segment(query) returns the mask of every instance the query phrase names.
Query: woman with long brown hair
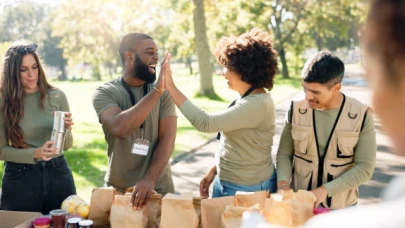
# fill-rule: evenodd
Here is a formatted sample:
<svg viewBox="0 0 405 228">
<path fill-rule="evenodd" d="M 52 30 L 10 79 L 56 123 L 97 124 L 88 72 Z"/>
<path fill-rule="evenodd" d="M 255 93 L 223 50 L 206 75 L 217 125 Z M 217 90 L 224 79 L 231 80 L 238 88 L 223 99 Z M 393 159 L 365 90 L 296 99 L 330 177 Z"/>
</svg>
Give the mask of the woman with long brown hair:
<svg viewBox="0 0 405 228">
<path fill-rule="evenodd" d="M 67 98 L 63 92 L 48 83 L 39 58 L 36 52 L 37 45 L 23 41 L 19 41 L 12 44 L 6 52 L 1 77 L 0 92 L 0 160 L 5 160 L 5 166 L 3 178 L 0 206 L 2 210 L 21 211 L 38 211 L 46 215 L 50 210 L 60 208 L 63 200 L 68 196 L 76 193 L 73 176 L 61 151 L 53 147 L 50 140 L 53 127 L 53 112 L 58 111 L 68 112 L 64 120 L 67 131 L 65 135 L 64 152 L 72 146 L 73 139 L 70 131 L 73 124 Z"/>
</svg>

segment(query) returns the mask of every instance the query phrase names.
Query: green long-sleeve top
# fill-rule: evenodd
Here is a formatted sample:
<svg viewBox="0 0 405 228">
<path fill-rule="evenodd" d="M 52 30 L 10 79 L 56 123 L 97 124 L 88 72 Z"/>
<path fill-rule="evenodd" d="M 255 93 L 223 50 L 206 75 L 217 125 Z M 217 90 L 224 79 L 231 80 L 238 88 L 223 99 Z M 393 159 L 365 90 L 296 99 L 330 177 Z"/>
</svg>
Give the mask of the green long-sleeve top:
<svg viewBox="0 0 405 228">
<path fill-rule="evenodd" d="M 359 135 L 359 139 L 355 149 L 354 158 L 355 165 L 349 170 L 334 180 L 323 185 L 328 191 L 328 196 L 332 196 L 337 193 L 346 191 L 356 187 L 370 179 L 374 171 L 376 156 L 376 140 L 373 116 L 369 110 L 366 116 L 365 124 Z M 291 131 L 291 125 L 287 120 L 291 110 L 289 110 L 286 119 L 284 128 L 281 136 L 279 148 L 277 154 L 277 177 L 278 181 L 285 180 L 289 181 L 292 174 L 292 166 L 294 149 L 293 146 L 294 145 Z M 321 156 L 323 156 L 328 138 L 338 115 L 339 109 L 334 109 L 330 110 L 315 110 L 316 114 L 315 124 L 320 127 L 316 127 L 316 133 L 318 140 L 318 145 Z"/>
<path fill-rule="evenodd" d="M 46 141 L 50 141 L 53 128 L 53 116 L 52 112 L 57 111 L 70 111 L 66 96 L 60 89 L 51 89 L 47 94 L 44 101 L 44 109 L 41 108 L 40 103 L 40 93 L 39 91 L 32 93 L 26 93 L 24 99 L 24 115 L 19 124 L 23 132 L 24 141 L 29 145 L 29 148 L 15 148 L 9 145 L 4 122 L 4 117 L 3 106 L 4 100 L 0 95 L 0 160 L 8 161 L 17 163 L 34 164 L 38 161 L 34 157 L 34 150 L 42 146 Z M 65 136 L 64 151 L 68 150 L 72 146 L 73 140 L 71 132 L 68 129 Z"/>
<path fill-rule="evenodd" d="M 261 183 L 272 175 L 274 170 L 274 166 L 271 157 L 271 150 L 273 143 L 273 137 L 275 133 L 275 109 L 273 100 L 269 93 L 263 93 L 248 96 L 238 100 L 235 105 L 222 111 L 208 114 L 188 100 L 180 107 L 181 111 L 197 130 L 205 132 L 213 132 L 222 131 L 223 133 L 221 138 L 220 147 L 216 154 L 217 171 L 221 180 L 237 184 L 250 185 Z"/>
</svg>

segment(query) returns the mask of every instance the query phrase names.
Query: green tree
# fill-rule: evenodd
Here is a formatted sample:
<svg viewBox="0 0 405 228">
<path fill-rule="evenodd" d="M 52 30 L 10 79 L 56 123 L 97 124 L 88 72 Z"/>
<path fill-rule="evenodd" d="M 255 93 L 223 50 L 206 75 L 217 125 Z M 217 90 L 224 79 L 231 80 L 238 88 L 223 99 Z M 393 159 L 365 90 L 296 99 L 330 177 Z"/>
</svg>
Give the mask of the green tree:
<svg viewBox="0 0 405 228">
<path fill-rule="evenodd" d="M 100 67 L 106 66 L 109 70 L 111 78 L 111 72 L 113 72 L 119 61 L 119 57 L 117 53 L 118 47 L 118 38 L 113 26 L 119 22 L 119 18 L 118 11 L 115 5 L 107 1 L 92 1 L 70 0 L 63 3 L 53 14 L 53 22 L 52 26 L 53 30 L 52 36 L 62 37 L 60 46 L 63 50 L 63 56 L 68 59 L 69 65 L 74 65 L 80 63 L 90 63 L 93 68 L 93 74 L 96 80 L 101 80 Z"/>
<path fill-rule="evenodd" d="M 315 4 L 309 10 L 309 16 L 306 18 L 305 23 L 310 36 L 313 37 L 316 46 L 319 51 L 325 47 L 331 50 L 335 50 L 340 47 L 350 47 L 352 42 L 358 42 L 357 32 L 353 32 L 356 28 L 360 19 L 360 15 L 363 13 L 361 9 L 363 9 L 365 3 L 361 0 L 332 0 L 328 1 L 320 1 Z"/>
<path fill-rule="evenodd" d="M 29 40 L 39 45 L 38 52 L 44 59 L 47 65 L 59 67 L 61 74 L 59 76 L 59 80 L 66 80 L 66 75 L 65 71 L 66 61 L 62 55 L 62 50 L 58 46 L 60 42 L 60 38 L 54 37 L 51 36 L 51 31 L 49 13 L 53 8 L 49 5 L 39 4 L 29 1 L 16 1 L 10 4 L 6 4 L 2 10 L 2 17 L 0 17 L 0 29 L 3 33 L 0 37 L 0 42 L 8 41 L 9 42 L 19 39 L 24 39 Z"/>
<path fill-rule="evenodd" d="M 11 41 L 19 39 L 24 39 L 29 40 L 35 42 L 39 41 L 40 32 L 38 32 L 38 28 L 46 16 L 46 7 L 42 5 L 33 2 L 25 1 L 16 1 L 14 2 L 5 3 L 2 10 L 0 20 L 0 32 L 1 30 L 0 42 Z"/>
</svg>

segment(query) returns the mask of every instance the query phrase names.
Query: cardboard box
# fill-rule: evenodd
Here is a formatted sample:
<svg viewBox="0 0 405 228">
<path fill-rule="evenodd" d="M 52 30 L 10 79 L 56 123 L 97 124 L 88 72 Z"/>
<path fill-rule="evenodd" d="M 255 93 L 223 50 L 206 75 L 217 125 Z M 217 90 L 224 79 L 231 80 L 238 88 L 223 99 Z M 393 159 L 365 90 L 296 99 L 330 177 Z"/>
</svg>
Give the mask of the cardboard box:
<svg viewBox="0 0 405 228">
<path fill-rule="evenodd" d="M 42 215 L 41 213 L 37 212 L 24 212 L 10 211 L 6 211 L 0 210 L 0 227 L 3 228 L 28 228 L 32 220 Z"/>
</svg>

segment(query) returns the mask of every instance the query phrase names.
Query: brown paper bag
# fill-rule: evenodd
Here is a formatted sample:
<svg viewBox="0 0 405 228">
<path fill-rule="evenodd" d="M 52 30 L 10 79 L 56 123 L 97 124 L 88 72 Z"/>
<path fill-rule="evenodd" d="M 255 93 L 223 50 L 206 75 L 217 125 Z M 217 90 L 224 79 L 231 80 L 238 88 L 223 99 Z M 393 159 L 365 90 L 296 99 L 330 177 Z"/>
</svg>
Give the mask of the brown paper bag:
<svg viewBox="0 0 405 228">
<path fill-rule="evenodd" d="M 158 228 L 160 223 L 161 217 L 162 197 L 162 195 L 157 193 L 154 190 L 151 195 L 149 195 L 147 204 L 143 210 L 145 210 L 148 220 L 148 228 Z"/>
<path fill-rule="evenodd" d="M 194 208 L 193 201 L 193 193 L 187 193 L 180 195 L 176 195 L 169 193 L 163 197 L 162 202 L 162 214 L 161 219 L 160 228 L 174 228 L 172 227 L 181 228 L 197 228 L 199 223 L 197 214 Z"/>
<path fill-rule="evenodd" d="M 193 203 L 195 211 L 197 215 L 199 221 L 198 226 L 198 228 L 202 228 L 201 215 L 201 197 L 193 197 Z"/>
<path fill-rule="evenodd" d="M 109 227 L 110 223 L 109 221 L 111 206 L 114 200 L 114 196 L 117 195 L 123 195 L 124 193 L 119 192 L 115 189 L 112 187 L 100 187 L 102 188 L 97 188 L 93 189 L 91 197 L 90 206 L 89 219 L 92 220 L 95 227 Z"/>
<path fill-rule="evenodd" d="M 110 217 L 111 228 L 134 228 L 132 227 L 146 228 L 147 226 L 148 220 L 145 207 L 141 210 L 133 210 L 132 206 L 130 202 L 131 194 L 124 195 L 116 195 L 112 204 Z"/>
<path fill-rule="evenodd" d="M 272 194 L 270 199 L 266 199 L 265 206 L 263 214 L 267 222 L 271 224 L 276 224 L 290 227 L 299 226 L 303 225 L 307 220 L 313 216 L 314 201 L 316 201 L 316 197 L 312 192 L 301 190 L 295 193 L 291 190 L 289 191 L 281 191 L 277 194 Z"/>
<path fill-rule="evenodd" d="M 203 199 L 201 202 L 201 219 L 202 227 L 205 228 L 220 228 L 221 226 L 221 216 L 224 211 L 226 206 L 232 204 L 234 200 L 234 196 L 229 196 L 225 197 L 213 198 L 207 199 Z"/>
<path fill-rule="evenodd" d="M 234 201 L 234 205 L 240 207 L 250 207 L 256 204 L 260 204 L 261 207 L 264 208 L 265 200 L 265 199 L 269 197 L 269 192 L 265 191 L 249 192 L 245 192 L 237 191 L 235 195 Z"/>
<path fill-rule="evenodd" d="M 252 212 L 253 211 L 257 212 L 262 213 L 263 207 L 258 204 L 256 204 L 250 207 L 240 207 L 232 205 L 230 205 L 226 206 L 225 210 L 222 215 L 221 217 L 221 221 L 222 227 L 227 228 L 238 228 L 241 226 L 242 222 L 242 214 L 246 211 Z"/>
</svg>

